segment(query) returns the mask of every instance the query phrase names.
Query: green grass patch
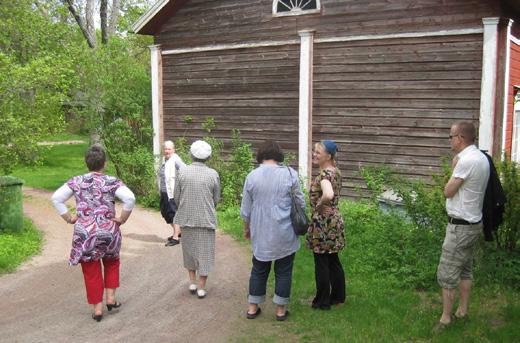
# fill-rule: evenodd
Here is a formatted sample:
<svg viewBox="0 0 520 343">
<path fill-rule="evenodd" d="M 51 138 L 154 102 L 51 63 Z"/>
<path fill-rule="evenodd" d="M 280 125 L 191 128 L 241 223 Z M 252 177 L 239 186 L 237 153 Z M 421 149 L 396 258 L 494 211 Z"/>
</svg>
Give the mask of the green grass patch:
<svg viewBox="0 0 520 343">
<path fill-rule="evenodd" d="M 477 277 L 471 300 L 470 319 L 467 323 L 457 322 L 440 334 L 433 334 L 432 329 L 442 313 L 440 290 L 436 284 L 435 277 L 438 256 L 434 255 L 423 246 L 424 240 L 415 248 L 408 235 L 409 227 L 398 220 L 390 220 L 379 213 L 375 208 L 365 204 L 345 202 L 341 205 L 347 222 L 347 247 L 339 255 L 345 269 L 347 284 L 347 300 L 345 304 L 329 311 L 313 310 L 310 305 L 315 292 L 313 255 L 311 251 L 305 248 L 302 240 L 302 247 L 297 253 L 294 266 L 290 308 L 292 315 L 282 326 L 274 321 L 274 314 L 267 312 L 254 321 L 244 320 L 244 328 L 237 331 L 236 341 L 246 341 L 350 342 L 516 342 L 520 336 L 520 292 L 497 283 L 488 283 L 475 272 Z M 242 234 L 242 224 L 237 207 L 219 211 L 219 227 L 234 238 L 245 244 Z M 399 251 L 384 252 L 382 238 L 396 244 L 388 234 L 382 234 L 381 230 L 404 230 L 403 236 L 397 238 L 403 240 L 403 250 L 411 251 L 400 258 L 401 268 L 384 259 L 394 259 L 403 254 Z M 410 269 L 426 275 L 429 268 L 430 282 L 426 276 L 421 277 L 421 283 L 411 276 Z M 270 275 L 267 298 L 270 303 L 274 292 L 273 275 Z M 406 282 L 418 286 L 428 285 L 423 291 L 413 286 L 406 286 Z M 440 253 L 441 247 L 439 243 L 433 248 Z M 405 283 L 395 275 L 405 275 Z M 416 266 L 412 266 L 414 257 L 418 261 Z M 244 300 L 244 314 L 247 305 Z M 422 253 L 425 257 L 416 256 Z"/>
<path fill-rule="evenodd" d="M 23 262 L 40 251 L 42 242 L 42 235 L 40 231 L 38 231 L 29 219 L 25 218 L 23 230 L 16 233 L 10 233 L 6 232 L 0 234 L 0 274 L 12 272 Z"/>
<path fill-rule="evenodd" d="M 77 134 L 66 132 L 63 132 L 59 133 L 43 137 L 43 139 L 42 140 L 51 142 L 68 141 L 83 141 L 87 143 L 89 142 L 89 137 L 84 135 Z"/>
<path fill-rule="evenodd" d="M 70 177 L 88 172 L 87 168 L 84 161 L 84 156 L 89 144 L 73 144 L 53 145 L 45 148 L 43 156 L 42 163 L 36 166 L 27 167 L 27 166 L 18 168 L 13 171 L 13 175 L 22 179 L 25 181 L 24 185 L 30 187 L 49 190 L 55 190 L 65 183 Z M 106 173 L 113 175 L 115 171 L 108 161 Z"/>
</svg>

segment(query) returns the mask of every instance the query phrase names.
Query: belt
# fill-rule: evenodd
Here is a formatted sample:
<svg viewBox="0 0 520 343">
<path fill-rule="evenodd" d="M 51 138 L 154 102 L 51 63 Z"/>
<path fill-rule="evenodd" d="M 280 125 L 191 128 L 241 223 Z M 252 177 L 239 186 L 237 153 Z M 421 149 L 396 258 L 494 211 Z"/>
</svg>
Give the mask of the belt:
<svg viewBox="0 0 520 343">
<path fill-rule="evenodd" d="M 481 223 L 481 220 L 480 220 L 477 222 L 472 223 L 462 219 L 460 219 L 449 217 L 449 223 L 456 225 L 475 225 Z"/>
</svg>

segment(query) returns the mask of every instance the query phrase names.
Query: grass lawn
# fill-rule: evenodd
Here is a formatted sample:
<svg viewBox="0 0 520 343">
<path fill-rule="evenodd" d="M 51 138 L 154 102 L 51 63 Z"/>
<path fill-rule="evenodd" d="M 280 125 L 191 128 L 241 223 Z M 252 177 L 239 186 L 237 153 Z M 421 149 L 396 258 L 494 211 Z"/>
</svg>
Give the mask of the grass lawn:
<svg viewBox="0 0 520 343">
<path fill-rule="evenodd" d="M 4 233 L 0 234 L 0 274 L 2 274 L 14 271 L 21 263 L 31 256 L 39 252 L 41 247 L 41 243 L 42 239 L 41 234 L 34 226 L 30 220 L 24 218 L 24 229 L 17 233 Z"/>
<path fill-rule="evenodd" d="M 520 342 L 520 293 L 508 288 L 495 285 L 486 286 L 477 283 L 472 294 L 470 313 L 470 319 L 467 323 L 457 322 L 440 334 L 432 334 L 432 328 L 438 319 L 442 310 L 440 291 L 418 291 L 393 287 L 391 279 L 376 273 L 357 274 L 353 269 L 349 253 L 356 247 L 347 247 L 341 254 L 341 259 L 345 269 L 347 281 L 347 303 L 329 311 L 313 310 L 310 306 L 315 291 L 314 280 L 314 267 L 312 253 L 304 247 L 300 248 L 295 259 L 290 309 L 293 314 L 288 321 L 281 324 L 274 321 L 274 314 L 266 311 L 256 320 L 244 320 L 246 326 L 241 331 L 237 341 L 251 341 L 274 342 L 281 341 L 316 342 Z M 242 237 L 242 224 L 239 218 L 237 209 L 231 209 L 219 213 L 219 226 L 235 238 L 246 244 Z M 268 289 L 268 302 L 273 296 L 272 275 Z M 432 265 L 433 277 L 436 265 Z M 244 312 L 247 304 L 244 300 Z"/>
<path fill-rule="evenodd" d="M 87 143 L 82 144 L 73 144 L 53 145 L 48 147 L 41 164 L 33 167 L 21 167 L 14 170 L 13 175 L 22 179 L 25 181 L 24 185 L 30 187 L 44 189 L 53 191 L 58 188 L 71 177 L 85 173 L 88 171 L 84 161 L 84 155 L 88 147 Z M 114 175 L 113 168 L 108 161 L 106 173 Z M 49 140 L 56 141 L 61 137 L 50 137 Z"/>
</svg>

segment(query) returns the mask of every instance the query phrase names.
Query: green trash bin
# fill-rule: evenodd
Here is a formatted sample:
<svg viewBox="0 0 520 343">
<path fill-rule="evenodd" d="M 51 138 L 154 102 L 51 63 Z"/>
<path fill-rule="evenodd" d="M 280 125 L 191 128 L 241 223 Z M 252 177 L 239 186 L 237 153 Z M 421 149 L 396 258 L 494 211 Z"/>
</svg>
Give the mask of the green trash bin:
<svg viewBox="0 0 520 343">
<path fill-rule="evenodd" d="M 10 176 L 0 176 L 0 232 L 17 232 L 23 229 L 23 203 L 22 190 L 23 180 Z"/>
</svg>

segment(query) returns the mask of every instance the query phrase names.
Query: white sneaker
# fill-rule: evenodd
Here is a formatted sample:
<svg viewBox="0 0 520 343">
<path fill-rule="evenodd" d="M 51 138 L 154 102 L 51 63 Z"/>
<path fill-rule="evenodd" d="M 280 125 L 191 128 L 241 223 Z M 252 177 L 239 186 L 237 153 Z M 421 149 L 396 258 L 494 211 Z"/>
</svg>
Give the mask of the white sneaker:
<svg viewBox="0 0 520 343">
<path fill-rule="evenodd" d="M 189 286 L 189 290 L 191 294 L 195 294 L 197 291 L 197 285 L 195 284 L 190 284 Z"/>
<path fill-rule="evenodd" d="M 203 289 L 198 289 L 197 291 L 197 295 L 199 299 L 205 298 L 207 294 L 207 292 Z"/>
</svg>

